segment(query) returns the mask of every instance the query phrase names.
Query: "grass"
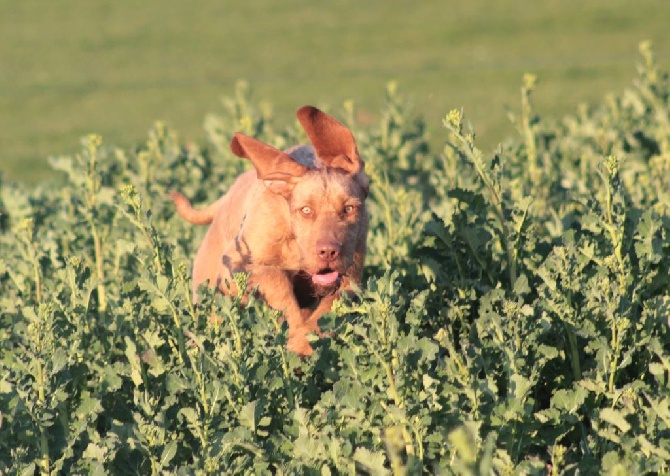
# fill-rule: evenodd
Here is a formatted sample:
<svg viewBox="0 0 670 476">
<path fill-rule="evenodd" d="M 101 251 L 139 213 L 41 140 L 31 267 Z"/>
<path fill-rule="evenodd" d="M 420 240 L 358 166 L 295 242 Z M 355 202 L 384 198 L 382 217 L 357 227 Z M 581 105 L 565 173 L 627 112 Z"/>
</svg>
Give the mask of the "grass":
<svg viewBox="0 0 670 476">
<path fill-rule="evenodd" d="M 609 91 L 619 91 L 631 81 L 639 40 L 652 39 L 662 66 L 670 55 L 670 31 L 666 28 L 670 5 L 659 0 L 564 2 L 556 0 L 495 2 L 482 0 L 455 2 L 372 1 L 302 2 L 297 0 L 244 2 L 112 1 L 91 2 L 26 0 L 0 3 L 0 169 L 7 178 L 34 183 L 52 176 L 45 159 L 51 155 L 70 154 L 79 149 L 79 137 L 92 132 L 101 133 L 107 142 L 126 147 L 141 139 L 155 120 L 164 120 L 187 140 L 201 141 L 203 117 L 220 109 L 219 96 L 231 94 L 237 79 L 249 80 L 257 98 L 273 103 L 279 121 L 291 120 L 294 109 L 310 102 L 335 110 L 347 98 L 357 102 L 362 124 L 377 120 L 386 81 L 397 80 L 404 94 L 410 98 L 416 112 L 425 116 L 434 133 L 433 141 L 443 141 L 440 120 L 449 109 L 462 107 L 478 133 L 480 145 L 488 150 L 514 132 L 505 115 L 505 105 L 517 110 L 522 73 L 535 72 L 540 80 L 536 110 L 545 115 L 560 115 L 574 109 L 578 103 L 595 101 Z"/>
</svg>

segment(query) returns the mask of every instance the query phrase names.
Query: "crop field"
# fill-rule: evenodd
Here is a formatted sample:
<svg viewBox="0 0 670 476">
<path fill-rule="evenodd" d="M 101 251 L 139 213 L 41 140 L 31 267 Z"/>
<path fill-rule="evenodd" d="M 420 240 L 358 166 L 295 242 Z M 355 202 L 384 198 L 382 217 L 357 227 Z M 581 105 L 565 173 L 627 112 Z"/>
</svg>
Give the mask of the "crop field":
<svg viewBox="0 0 670 476">
<path fill-rule="evenodd" d="M 177 0 L 121 1 L 25 0 L 0 2 L 0 170 L 7 178 L 34 184 L 55 177 L 46 158 L 76 153 L 81 139 L 91 133 L 101 134 L 107 143 L 127 149 L 141 141 L 155 120 L 162 120 L 179 133 L 181 143 L 204 141 L 203 117 L 223 111 L 219 97 L 232 95 L 238 80 L 248 80 L 257 101 L 273 105 L 276 117 L 287 117 L 304 103 L 332 109 L 347 100 L 356 101 L 359 124 L 367 127 L 380 122 L 386 82 L 396 80 L 407 101 L 408 117 L 425 116 L 432 147 L 439 147 L 447 137 L 439 122 L 447 110 L 464 108 L 477 130 L 479 148 L 488 153 L 515 132 L 504 111 L 516 104 L 522 74 L 531 72 L 539 77 L 536 109 L 546 116 L 560 117 L 575 110 L 580 102 L 596 103 L 607 93 L 623 90 L 633 73 L 638 41 L 653 40 L 660 63 L 670 62 L 670 3 L 664 0 L 589 0 L 581 1 L 539 0 L 471 1 L 349 0 L 313 3 L 296 0 L 217 1 L 202 0 L 194 4 Z"/>
<path fill-rule="evenodd" d="M 546 118 L 536 113 L 534 76 L 524 76 L 518 105 L 511 106 L 516 133 L 494 153 L 483 153 L 459 109 L 444 115 L 444 145 L 435 149 L 422 119 L 409 115 L 403 97 L 390 86 L 375 124 L 359 124 L 356 104 L 345 102 L 331 111 L 353 129 L 372 182 L 369 208 L 371 219 L 365 282 L 356 299 L 340 301 L 320 323 L 333 337 L 314 340 L 315 355 L 303 360 L 285 350 L 287 332 L 276 313 L 256 300 L 247 305 L 211 292 L 196 306 L 191 300 L 189 266 L 205 228 L 187 225 L 176 215 L 165 191 L 176 187 L 199 204 L 214 201 L 249 163 L 233 156 L 227 145 L 235 130 L 242 130 L 280 148 L 305 139 L 293 120 L 256 103 L 241 85 L 206 122 L 206 137 L 199 146 L 182 142 L 164 123 L 157 123 L 140 145 L 121 149 L 92 134 L 86 137 L 79 152 L 50 159 L 50 166 L 64 175 L 64 183 L 29 187 L 4 180 L 0 187 L 0 474 L 467 474 L 668 474 L 670 467 L 670 83 L 645 42 L 637 58 L 637 75 L 621 90 L 561 118 Z"/>
</svg>

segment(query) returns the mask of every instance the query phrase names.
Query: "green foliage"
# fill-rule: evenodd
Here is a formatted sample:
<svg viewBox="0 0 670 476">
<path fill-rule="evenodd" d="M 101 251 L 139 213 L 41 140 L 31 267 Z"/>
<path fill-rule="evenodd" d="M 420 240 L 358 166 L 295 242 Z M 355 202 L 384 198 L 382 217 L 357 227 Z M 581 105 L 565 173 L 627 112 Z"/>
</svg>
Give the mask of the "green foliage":
<svg viewBox="0 0 670 476">
<path fill-rule="evenodd" d="M 210 291 L 198 305 L 192 303 L 189 270 L 192 256 L 204 232 L 176 217 L 165 192 L 176 187 L 200 203 L 215 200 L 248 164 L 229 153 L 226 145 L 235 130 L 245 130 L 281 148 L 305 139 L 295 122 L 279 130 L 268 107 L 255 108 L 243 83 L 221 113 L 206 120 L 207 143 L 200 149 L 182 146 L 165 126 L 157 123 L 145 143 L 129 151 L 108 147 L 97 135 L 85 138 L 80 155 L 51 160 L 68 177 L 64 187 L 27 189 L 3 181 L 0 188 L 0 473 L 187 474 L 466 474 L 661 473 L 670 471 L 670 277 L 670 88 L 667 75 L 657 69 L 649 45 L 643 45 L 639 75 L 630 90 L 553 124 L 534 115 L 534 77 L 524 78 L 520 115 L 509 114 L 520 133 L 490 158 L 481 153 L 457 110 L 446 115 L 447 142 L 443 151 L 432 153 L 423 121 L 410 119 L 391 84 L 380 122 L 369 129 L 356 126 L 354 103 L 334 112 L 354 129 L 373 184 L 370 199 L 371 225 L 366 282 L 357 299 L 339 301 L 320 323 L 333 337 L 314 340 L 315 355 L 304 361 L 286 351 L 286 328 L 265 304 L 253 300 L 246 306 Z"/>
</svg>

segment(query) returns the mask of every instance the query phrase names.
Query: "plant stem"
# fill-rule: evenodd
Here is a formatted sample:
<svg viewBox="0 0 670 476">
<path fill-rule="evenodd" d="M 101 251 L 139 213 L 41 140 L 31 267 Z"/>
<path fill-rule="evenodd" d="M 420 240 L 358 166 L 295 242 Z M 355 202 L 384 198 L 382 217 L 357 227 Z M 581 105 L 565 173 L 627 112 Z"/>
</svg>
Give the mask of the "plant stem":
<svg viewBox="0 0 670 476">
<path fill-rule="evenodd" d="M 537 160 L 537 153 L 535 133 L 531 124 L 531 120 L 532 106 L 530 97 L 533 90 L 536 78 L 532 75 L 524 75 L 524 83 L 521 89 L 521 95 L 522 107 L 521 111 L 522 117 L 521 119 L 522 123 L 521 125 L 523 133 L 524 142 L 526 149 L 529 171 L 529 175 L 532 183 L 537 184 L 539 181 L 539 172 Z"/>
<path fill-rule="evenodd" d="M 97 288 L 98 292 L 99 308 L 103 313 L 107 308 L 106 287 L 105 288 L 104 262 L 102 254 L 102 242 L 97 228 L 93 220 L 89 220 L 92 235 L 94 243 L 94 247 L 96 270 L 98 282 Z"/>
<path fill-rule="evenodd" d="M 178 352 L 180 363 L 184 364 L 185 362 L 184 356 L 186 355 L 185 346 L 184 331 L 179 313 L 175 306 L 166 294 L 162 292 L 158 286 L 154 286 L 161 296 L 168 302 L 174 321 L 177 334 Z"/>
<path fill-rule="evenodd" d="M 620 350 L 619 342 L 620 338 L 619 330 L 617 326 L 616 320 L 613 319 L 611 325 L 612 337 L 611 342 L 612 352 L 612 356 L 609 367 L 608 388 L 608 392 L 612 393 L 614 390 L 616 373 L 617 373 L 618 362 Z"/>
<path fill-rule="evenodd" d="M 501 230 L 499 235 L 506 253 L 506 258 L 510 282 L 510 288 L 516 282 L 517 274 L 514 248 L 509 240 L 509 231 L 505 220 L 503 206 L 501 198 L 488 174 L 483 169 L 481 161 L 476 155 L 474 145 L 463 136 L 462 132 L 447 121 L 444 124 L 452 131 L 463 147 L 465 154 L 473 165 L 477 173 L 483 181 L 491 196 L 494 213 L 499 221 Z"/>
<path fill-rule="evenodd" d="M 41 290 L 41 276 L 39 264 L 39 260 L 33 252 L 33 258 L 32 262 L 34 275 L 35 285 L 36 291 L 35 289 L 35 293 L 37 303 L 41 303 L 42 299 Z"/>
<path fill-rule="evenodd" d="M 40 422 L 40 453 L 41 457 L 39 463 L 41 468 L 40 475 L 49 475 L 50 462 L 48 437 L 46 429 Z M 38 360 L 37 365 L 37 378 L 38 400 L 39 407 L 42 408 L 46 405 L 44 368 L 41 361 Z"/>
<path fill-rule="evenodd" d="M 392 367 L 390 363 L 383 361 L 382 365 L 386 373 L 387 378 L 389 382 L 389 390 L 394 401 L 394 402 L 398 408 L 404 408 L 404 403 L 398 393 L 394 374 Z"/>
<path fill-rule="evenodd" d="M 91 233 L 94 243 L 94 257 L 98 282 L 97 287 L 98 292 L 99 310 L 103 312 L 106 310 L 107 304 L 104 270 L 103 266 L 104 262 L 102 254 L 102 240 L 96 224 L 97 195 L 100 189 L 100 181 L 96 171 L 97 156 L 98 150 L 102 142 L 100 136 L 91 135 L 88 139 L 87 147 L 89 160 L 85 194 L 86 194 L 86 202 L 88 210 L 87 219 L 91 229 Z"/>
<path fill-rule="evenodd" d="M 404 408 L 405 404 L 398 391 L 392 362 L 388 362 L 379 352 L 373 350 L 374 353 L 380 361 L 385 371 L 389 384 L 389 391 L 393 399 L 396 406 L 400 409 Z M 415 451 L 413 441 L 411 436 L 407 430 L 406 425 L 402 424 L 402 433 L 405 444 L 405 450 L 408 455 L 415 455 Z M 393 355 L 392 360 L 397 362 L 397 357 Z M 383 340 L 386 341 L 385 337 Z"/>
<path fill-rule="evenodd" d="M 574 332 L 566 326 L 564 326 L 568 340 L 570 360 L 570 364 L 572 369 L 573 377 L 574 380 L 577 381 L 581 379 L 581 375 L 580 360 L 576 337 Z"/>
</svg>

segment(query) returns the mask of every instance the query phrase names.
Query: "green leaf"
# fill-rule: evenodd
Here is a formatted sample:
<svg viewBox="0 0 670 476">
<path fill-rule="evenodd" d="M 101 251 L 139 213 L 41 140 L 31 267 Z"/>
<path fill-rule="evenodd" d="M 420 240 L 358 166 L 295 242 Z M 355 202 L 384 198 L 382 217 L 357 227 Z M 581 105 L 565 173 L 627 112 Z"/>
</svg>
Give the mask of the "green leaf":
<svg viewBox="0 0 670 476">
<path fill-rule="evenodd" d="M 664 365 L 660 363 L 655 362 L 651 362 L 649 365 L 649 372 L 653 375 L 657 376 L 661 375 L 664 375 L 666 370 Z"/>
<path fill-rule="evenodd" d="M 98 413 L 102 411 L 102 407 L 99 399 L 91 396 L 88 392 L 82 394 L 81 403 L 77 408 L 75 412 L 77 416 L 81 418 L 85 418 L 94 413 Z"/>
<path fill-rule="evenodd" d="M 12 384 L 4 378 L 0 378 L 0 394 L 6 394 L 11 392 L 12 390 Z"/>
<path fill-rule="evenodd" d="M 387 470 L 385 466 L 386 459 L 383 453 L 377 452 L 373 452 L 366 448 L 362 447 L 357 447 L 353 456 L 354 461 L 368 474 L 375 475 L 382 475 L 387 474 Z"/>
<path fill-rule="evenodd" d="M 512 384 L 512 388 L 515 398 L 518 399 L 524 400 L 533 386 L 533 382 L 523 376 L 519 374 L 515 374 L 510 377 L 510 381 Z"/>
<path fill-rule="evenodd" d="M 191 425 L 199 425 L 199 416 L 195 409 L 187 407 L 179 410 L 178 414 L 185 418 L 187 422 Z"/>
<path fill-rule="evenodd" d="M 460 459 L 466 463 L 474 463 L 476 460 L 477 452 L 476 437 L 473 426 L 471 421 L 471 423 L 460 426 L 449 433 L 448 440 L 452 448 L 453 452 L 459 455 Z"/>
<path fill-rule="evenodd" d="M 588 391 L 581 386 L 577 386 L 572 389 L 560 389 L 555 392 L 551 399 L 551 407 L 568 411 L 568 413 L 576 413 L 581 409 L 588 395 Z"/>
<path fill-rule="evenodd" d="M 627 433 L 631 429 L 631 425 L 627 421 L 624 416 L 620 411 L 610 408 L 604 408 L 599 412 L 600 419 L 615 426 L 623 433 Z"/>
<path fill-rule="evenodd" d="M 172 459 L 173 459 L 177 452 L 178 444 L 177 440 L 172 440 L 165 446 L 162 452 L 160 460 L 161 467 L 166 468 Z"/>
<path fill-rule="evenodd" d="M 83 453 L 82 457 L 91 459 L 95 461 L 101 461 L 101 462 L 105 461 L 108 453 L 108 449 L 95 443 L 90 442 Z"/>
<path fill-rule="evenodd" d="M 113 392 L 121 388 L 123 381 L 116 368 L 117 366 L 105 365 L 102 372 L 103 378 L 101 385 L 105 391 Z"/>
<path fill-rule="evenodd" d="M 36 468 L 36 464 L 34 463 L 30 463 L 30 464 L 22 468 L 19 473 L 22 476 L 34 476 Z"/>
<path fill-rule="evenodd" d="M 256 431 L 260 414 L 259 414 L 261 409 L 258 405 L 258 401 L 254 400 L 244 405 L 240 411 L 239 416 L 239 420 L 241 424 L 253 432 Z"/>
<path fill-rule="evenodd" d="M 116 242 L 117 254 L 118 256 L 125 255 L 133 255 L 137 247 L 137 243 L 124 239 L 118 239 Z"/>
<path fill-rule="evenodd" d="M 130 375 L 133 382 L 136 386 L 140 386 L 143 382 L 141 370 L 140 358 L 137 352 L 136 345 L 129 337 L 125 337 L 124 340 L 126 344 L 126 349 L 125 354 L 127 358 L 130 365 Z"/>
<path fill-rule="evenodd" d="M 531 292 L 528 279 L 525 274 L 521 274 L 517 279 L 514 284 L 513 290 L 515 294 L 519 296 L 523 296 Z"/>
<path fill-rule="evenodd" d="M 55 374 L 59 372 L 67 365 L 68 361 L 68 355 L 64 348 L 56 348 L 53 353 L 51 357 L 52 363 L 52 373 Z"/>
</svg>

